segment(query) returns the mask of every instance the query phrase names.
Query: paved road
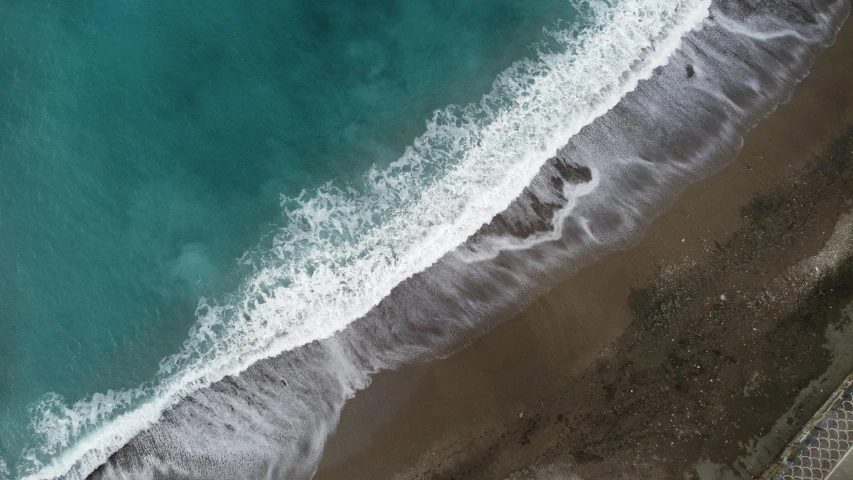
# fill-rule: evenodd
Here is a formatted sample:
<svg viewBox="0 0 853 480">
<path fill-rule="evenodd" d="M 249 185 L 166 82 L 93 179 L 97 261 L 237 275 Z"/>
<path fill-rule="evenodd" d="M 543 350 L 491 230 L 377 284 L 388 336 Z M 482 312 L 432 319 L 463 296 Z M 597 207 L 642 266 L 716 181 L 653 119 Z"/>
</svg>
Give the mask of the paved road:
<svg viewBox="0 0 853 480">
<path fill-rule="evenodd" d="M 826 480 L 853 480 L 853 453 L 848 452 L 846 456 L 842 461 L 829 476 Z"/>
</svg>

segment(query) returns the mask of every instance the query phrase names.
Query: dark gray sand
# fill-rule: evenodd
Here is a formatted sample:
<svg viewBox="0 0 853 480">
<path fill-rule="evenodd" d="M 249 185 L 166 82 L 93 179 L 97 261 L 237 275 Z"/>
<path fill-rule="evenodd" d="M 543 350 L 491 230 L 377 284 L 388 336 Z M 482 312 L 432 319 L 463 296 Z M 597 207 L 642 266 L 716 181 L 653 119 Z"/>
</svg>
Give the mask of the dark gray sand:
<svg viewBox="0 0 853 480">
<path fill-rule="evenodd" d="M 821 56 L 793 99 L 749 133 L 742 153 L 723 171 L 688 188 L 672 208 L 653 223 L 638 247 L 614 253 L 557 286 L 518 317 L 498 327 L 465 350 L 445 360 L 378 375 L 371 386 L 348 403 L 315 479 L 549 478 L 620 479 L 750 478 L 760 475 L 853 367 L 853 189 L 853 27 L 849 21 L 833 46 Z"/>
</svg>

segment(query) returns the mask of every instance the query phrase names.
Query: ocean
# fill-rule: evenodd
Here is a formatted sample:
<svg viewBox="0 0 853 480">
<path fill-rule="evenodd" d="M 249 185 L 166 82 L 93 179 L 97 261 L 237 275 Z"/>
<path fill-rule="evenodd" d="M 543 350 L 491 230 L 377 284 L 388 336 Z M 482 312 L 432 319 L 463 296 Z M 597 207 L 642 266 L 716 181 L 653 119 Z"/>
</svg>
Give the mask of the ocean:
<svg viewBox="0 0 853 480">
<path fill-rule="evenodd" d="M 0 7 L 0 279 L 0 478 L 305 478 L 311 476 L 345 401 L 370 383 L 370 374 L 408 362 L 448 355 L 523 306 L 554 282 L 612 249 L 628 245 L 685 185 L 718 170 L 739 147 L 740 135 L 787 97 L 848 12 L 846 0 L 775 4 L 701 0 L 373 1 L 218 1 L 203 6 L 181 1 L 52 2 L 11 0 Z"/>
</svg>

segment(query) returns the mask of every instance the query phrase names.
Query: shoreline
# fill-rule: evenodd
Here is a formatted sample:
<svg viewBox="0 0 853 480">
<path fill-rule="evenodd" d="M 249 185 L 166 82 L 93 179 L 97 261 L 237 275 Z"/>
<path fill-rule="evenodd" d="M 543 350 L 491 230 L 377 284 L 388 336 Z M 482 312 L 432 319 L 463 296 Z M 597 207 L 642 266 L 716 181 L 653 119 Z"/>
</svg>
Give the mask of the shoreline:
<svg viewBox="0 0 853 480">
<path fill-rule="evenodd" d="M 66 456 L 59 456 L 59 463 L 60 467 L 54 468 L 58 461 L 52 460 L 48 467 L 41 469 L 36 472 L 36 476 L 58 474 L 65 471 L 69 468 L 76 469 L 76 465 L 87 464 L 86 468 L 81 468 L 80 471 L 88 471 L 89 465 L 94 466 L 101 462 L 101 458 L 104 454 L 103 452 L 111 452 L 107 457 L 106 463 L 97 469 L 104 471 L 108 465 L 112 460 L 123 456 L 127 457 L 131 456 L 118 453 L 123 450 L 132 451 L 133 447 L 127 448 L 128 445 L 137 441 L 136 438 L 143 438 L 149 435 L 157 435 L 158 433 L 149 433 L 152 431 L 158 430 L 161 423 L 159 419 L 171 419 L 173 412 L 179 412 L 177 416 L 185 410 L 191 410 L 196 407 L 186 405 L 197 397 L 206 395 L 208 391 L 215 390 L 228 382 L 230 376 L 249 376 L 252 374 L 245 372 L 258 371 L 263 367 L 256 367 L 256 364 L 269 364 L 276 363 L 277 359 L 272 357 L 287 356 L 293 350 L 310 350 L 313 343 L 317 342 L 329 344 L 334 342 L 335 339 L 346 336 L 339 333 L 346 329 L 342 325 L 350 326 L 346 322 L 340 323 L 341 315 L 338 315 L 339 312 L 332 309 L 330 314 L 322 315 L 317 316 L 320 318 L 327 318 L 335 321 L 325 322 L 305 322 L 306 326 L 314 323 L 323 327 L 318 331 L 313 331 L 316 335 L 311 338 L 304 339 L 305 335 L 299 335 L 302 331 L 296 331 L 294 335 L 284 335 L 292 333 L 283 330 L 279 331 L 272 327 L 266 328 L 270 325 L 279 325 L 288 323 L 277 318 L 285 312 L 289 312 L 284 316 L 290 314 L 289 310 L 293 308 L 304 308 L 305 303 L 294 302 L 293 304 L 279 305 L 275 307 L 260 307 L 256 305 L 276 304 L 276 302 L 269 302 L 263 301 L 256 304 L 252 301 L 248 301 L 247 311 L 243 312 L 244 316 L 255 318 L 263 318 L 268 315 L 271 315 L 275 321 L 260 321 L 256 320 L 254 323 L 261 326 L 257 330 L 262 333 L 258 335 L 255 328 L 247 329 L 246 334 L 251 333 L 251 338 L 255 339 L 257 335 L 258 343 L 263 345 L 267 338 L 272 338 L 276 339 L 272 343 L 278 346 L 267 351 L 262 355 L 245 356 L 251 360 L 245 360 L 243 356 L 237 355 L 229 349 L 226 350 L 230 355 L 220 355 L 221 357 L 232 358 L 240 358 L 239 363 L 234 363 L 238 366 L 232 366 L 230 370 L 221 370 L 218 368 L 214 370 L 214 374 L 210 374 L 216 381 L 209 380 L 206 376 L 200 376 L 190 377 L 192 381 L 186 382 L 181 378 L 181 386 L 183 387 L 188 383 L 193 386 L 190 388 L 183 389 L 179 395 L 173 395 L 171 391 L 161 395 L 158 388 L 153 403 L 153 408 L 146 408 L 150 412 L 156 412 L 160 415 L 155 422 L 153 415 L 149 415 L 138 414 L 142 409 L 136 409 L 129 415 L 130 419 L 122 419 L 124 424 L 129 425 L 134 425 L 130 428 L 124 428 L 121 432 L 121 439 L 117 441 L 109 437 L 111 433 L 103 433 L 112 431 L 118 422 L 110 423 L 107 428 L 97 427 L 96 433 L 87 437 L 86 440 L 96 439 L 95 441 L 81 447 L 75 444 L 75 450 L 80 451 L 86 451 L 86 455 Z M 638 80 L 633 76 L 643 77 L 652 75 L 654 66 L 661 62 L 668 57 L 668 50 L 674 49 L 677 44 L 677 39 L 681 38 L 681 35 L 674 35 L 671 37 L 664 35 L 659 35 L 655 38 L 665 40 L 659 44 L 653 43 L 654 48 L 650 48 L 644 47 L 639 49 L 644 55 L 648 55 L 648 58 L 656 61 L 645 61 L 637 63 L 625 64 L 629 68 L 624 71 L 629 71 L 633 73 L 625 78 L 615 75 L 611 76 L 614 80 L 620 82 L 619 85 L 626 89 L 633 88 L 634 83 Z M 478 212 L 480 216 L 484 210 L 481 206 L 488 205 L 491 209 L 495 202 L 495 197 L 506 197 L 498 199 L 499 201 L 510 200 L 518 195 L 506 195 L 502 192 L 503 188 L 492 188 L 492 194 L 488 198 L 480 199 L 478 194 L 471 197 L 477 199 L 479 203 L 472 205 L 465 204 L 465 208 L 461 210 L 464 216 L 472 212 Z M 402 283 L 409 283 L 407 282 L 397 282 L 405 277 L 407 279 L 411 276 L 420 276 L 421 272 L 414 275 L 410 275 L 404 272 L 401 274 L 398 270 L 390 269 L 390 273 L 399 275 L 399 278 L 392 278 L 390 282 L 387 276 L 381 276 L 377 277 L 380 288 L 367 288 L 366 290 L 370 292 L 379 292 L 383 294 L 375 297 L 379 300 L 384 294 L 386 298 L 390 296 L 383 293 L 387 290 L 392 291 Z M 516 174 L 504 176 L 509 180 L 503 182 L 504 188 L 508 185 L 513 188 L 508 189 L 512 192 L 523 190 L 524 186 L 530 183 L 525 176 L 527 172 L 533 175 L 540 169 L 537 161 L 534 169 L 530 167 L 529 172 L 521 171 L 517 168 L 513 168 Z M 694 26 L 683 23 L 685 18 L 699 17 L 697 15 L 703 14 L 704 10 L 700 9 L 690 8 L 686 13 L 682 12 L 675 17 L 683 18 L 669 26 L 672 31 L 678 32 L 681 30 L 689 29 Z M 441 255 L 436 255 L 436 258 L 430 260 L 430 255 L 423 255 L 424 251 L 431 246 L 427 243 L 425 249 L 415 249 L 419 250 L 412 256 L 424 265 L 430 265 L 430 270 L 432 264 L 437 263 L 438 259 L 449 256 L 448 252 L 440 250 Z M 596 108 L 603 110 L 613 106 L 609 103 L 616 104 L 620 96 L 619 92 L 608 87 L 606 90 L 613 90 L 609 95 L 609 100 L 601 104 L 594 102 L 590 104 Z M 448 245 L 455 245 L 462 242 L 467 237 L 467 233 L 460 237 L 460 232 L 455 228 L 445 229 L 443 233 L 452 235 Z M 324 282 L 323 287 L 330 285 L 348 285 L 342 290 L 345 292 L 350 292 L 349 284 L 356 285 L 361 285 L 356 281 L 348 282 L 349 278 L 343 278 L 344 281 L 336 282 Z M 274 295 L 267 297 L 264 285 L 258 286 L 253 284 L 252 290 L 263 299 L 275 298 Z M 371 259 L 376 260 L 374 267 L 381 270 L 383 259 L 392 259 L 392 257 L 383 257 L 384 253 L 379 253 L 375 257 L 371 256 Z M 228 436 L 233 425 L 220 418 L 216 422 L 222 424 L 216 426 L 223 427 L 221 430 Z M 440 208 L 432 208 L 435 202 L 427 201 L 424 204 L 430 207 L 426 209 L 430 212 L 442 212 L 446 209 Z M 346 249 L 338 249 L 331 243 L 326 248 L 320 250 L 332 252 L 343 251 Z M 365 301 L 363 306 L 355 302 L 341 302 L 342 308 L 348 307 L 350 303 L 356 303 L 357 307 L 363 307 L 370 303 Z M 413 212 L 412 216 L 419 216 L 425 212 L 424 209 L 415 208 Z M 593 84 L 591 88 L 594 95 L 598 95 L 601 91 L 598 91 L 599 85 Z M 613 38 L 617 39 L 622 38 L 629 38 L 616 35 L 603 35 L 605 39 Z M 526 122 L 531 119 L 528 115 L 523 115 L 526 120 L 521 123 L 526 124 L 535 125 L 537 122 Z M 384 248 L 374 248 L 370 247 L 369 252 L 384 252 Z M 573 123 L 567 121 L 565 122 L 555 122 L 554 125 L 564 126 Z M 157 448 L 167 451 L 167 454 L 171 454 L 170 448 L 157 445 Z M 484 163 L 488 164 L 489 168 L 493 168 L 492 161 L 489 157 Z M 536 107 L 531 111 L 537 115 L 541 114 L 540 108 Z M 477 225 L 489 217 L 489 214 L 477 221 L 473 223 Z M 308 303 L 309 306 L 319 309 L 320 304 Z M 299 345 L 298 347 L 290 348 L 286 348 L 280 345 Z M 556 108 L 554 112 L 559 112 L 565 114 L 565 109 Z M 382 308 L 377 305 L 369 309 L 372 311 L 378 310 Z M 381 247 L 388 246 L 377 240 L 376 245 Z M 425 221 L 420 225 L 430 225 L 433 221 Z M 298 339 L 292 344 L 288 343 L 290 338 L 294 338 Z M 572 79 L 577 77 L 570 74 L 564 78 Z M 640 66 L 635 73 L 633 69 L 635 64 Z M 549 108 L 555 108 L 554 105 L 548 105 L 552 102 L 545 102 Z M 93 461 L 88 460 L 87 456 L 92 457 L 98 457 Z M 306 428 L 305 435 L 310 435 L 312 432 Z M 640 22 L 635 26 L 644 26 L 648 24 Z M 587 56 L 595 56 L 595 51 L 591 51 Z M 526 155 L 514 155 L 518 158 L 526 158 Z M 458 191 L 458 188 L 448 188 L 449 191 Z M 456 205 L 460 205 L 465 202 L 450 202 Z M 418 272 L 423 268 L 419 267 L 411 271 Z M 331 295 L 327 298 L 334 299 L 339 295 Z M 384 287 L 396 285 L 393 289 L 388 289 Z M 554 69 L 555 72 L 562 72 L 564 69 Z M 319 275 L 315 276 L 307 275 L 311 278 L 319 278 Z M 196 383 L 204 387 L 196 389 Z M 301 318 L 301 315 L 295 314 L 294 318 Z M 295 431 L 296 429 L 288 427 L 288 431 Z M 639 36 L 644 38 L 650 35 L 643 34 Z M 506 169 L 495 169 L 495 171 L 506 171 Z M 442 221 L 437 221 L 433 223 L 441 225 Z M 580 82 L 585 86 L 589 82 Z M 546 122 L 538 122 L 547 125 L 551 125 Z M 435 247 L 431 253 L 436 254 Z M 614 51 L 622 50 L 620 48 L 615 48 Z M 424 233 L 428 233 L 432 230 L 425 230 Z M 198 393 L 199 390 L 205 390 L 205 392 Z M 691 4 L 697 2 L 686 2 L 684 3 Z M 417 237 L 417 232 L 411 235 Z M 269 352 L 279 352 L 273 355 Z M 556 144 L 559 140 L 552 140 Z M 393 234 L 387 238 L 394 238 Z M 144 439 L 138 443 L 145 443 Z M 497 82 L 496 85 L 501 85 L 501 82 Z M 233 375 L 224 375 L 229 372 Z M 424 256 L 426 260 L 418 257 Z M 331 302 L 334 306 L 339 304 Z M 168 425 L 165 429 L 172 428 Z M 664 19 L 658 19 L 659 23 Z M 428 132 L 433 131 L 429 127 Z M 384 300 L 378 303 L 386 303 Z M 360 312 L 360 308 L 354 310 Z M 236 352 L 240 353 L 239 347 Z M 415 204 L 417 207 L 421 202 Z M 368 268 L 365 270 L 372 270 L 372 268 Z M 489 178 L 483 175 L 482 178 Z M 364 262 L 369 265 L 371 262 Z M 257 282 L 260 285 L 264 282 Z M 206 313 L 209 310 L 203 309 Z M 481 218 L 476 216 L 471 218 Z M 357 318 L 357 314 L 352 317 Z M 661 45 L 664 49 L 660 50 Z M 259 290 L 254 291 L 255 287 Z M 521 101 L 520 105 L 525 103 Z M 559 135 L 553 138 L 559 138 Z M 506 157 L 509 159 L 512 155 Z M 621 27 L 617 26 L 617 30 Z M 358 264 L 361 262 L 353 262 Z M 269 358 L 265 357 L 269 354 Z"/>
<path fill-rule="evenodd" d="M 815 287 L 752 327 L 763 333 L 752 338 L 744 326 L 731 322 L 711 328 L 710 322 L 753 318 L 762 293 L 802 260 L 818 253 L 830 238 L 838 218 L 852 208 L 837 200 L 853 191 L 844 144 L 853 137 L 853 103 L 853 64 L 847 52 L 853 51 L 853 26 L 848 19 L 833 45 L 820 56 L 792 98 L 747 134 L 741 153 L 720 172 L 688 187 L 667 211 L 652 222 L 638 246 L 609 255 L 556 286 L 517 317 L 502 324 L 451 358 L 376 375 L 372 385 L 345 404 L 338 430 L 331 436 L 315 478 L 504 478 L 513 474 L 520 479 L 554 468 L 590 479 L 625 473 L 648 478 L 675 478 L 674 472 L 691 467 L 696 472 L 727 472 L 736 479 L 777 455 L 773 438 L 764 438 L 772 429 L 779 442 L 803 426 L 788 411 L 795 404 L 810 418 L 809 407 L 820 399 L 820 392 L 802 393 L 814 377 L 847 376 L 845 355 L 820 355 L 833 320 L 819 307 L 803 310 L 820 319 L 804 326 L 805 342 L 789 324 L 799 311 L 815 302 Z M 815 360 L 794 359 L 787 380 L 770 369 L 780 337 L 792 345 L 802 342 Z M 686 375 L 688 364 L 700 365 L 694 386 L 667 384 L 666 374 Z M 831 290 L 846 283 L 848 267 L 815 283 Z M 767 414 L 755 415 L 756 396 L 773 390 L 780 398 L 764 405 Z M 682 447 L 674 459 L 666 439 L 680 430 Z M 835 172 L 834 186 L 824 186 L 828 173 Z M 710 413 L 736 417 L 729 420 L 713 420 Z M 705 401 L 726 392 L 731 400 Z M 797 285 L 780 286 L 786 293 Z M 780 419 L 791 433 L 776 425 Z"/>
</svg>

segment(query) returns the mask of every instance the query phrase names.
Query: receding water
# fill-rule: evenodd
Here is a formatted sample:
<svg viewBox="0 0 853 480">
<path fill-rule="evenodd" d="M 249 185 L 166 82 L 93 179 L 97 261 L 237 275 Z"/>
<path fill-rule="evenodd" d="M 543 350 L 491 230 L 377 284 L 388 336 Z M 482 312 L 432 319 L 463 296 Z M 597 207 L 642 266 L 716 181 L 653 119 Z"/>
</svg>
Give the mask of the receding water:
<svg viewBox="0 0 853 480">
<path fill-rule="evenodd" d="M 567 0 L 496 1 L 445 0 L 194 2 L 168 0 L 96 2 L 73 0 L 61 2 L 9 0 L 0 5 L 0 373 L 0 453 L 13 473 L 25 447 L 35 447 L 28 408 L 48 394 L 57 394 L 70 404 L 97 392 L 131 388 L 152 378 L 162 358 L 179 350 L 193 321 L 199 300 L 234 290 L 251 269 L 236 260 L 281 222 L 280 195 L 293 196 L 330 180 L 356 182 L 371 164 L 387 165 L 421 132 L 432 111 L 450 104 L 472 102 L 488 91 L 496 76 L 514 61 L 532 54 L 531 46 L 544 39 L 543 28 L 574 16 Z"/>
<path fill-rule="evenodd" d="M 148 478 L 158 472 L 171 478 L 310 477 L 346 398 L 367 385 L 373 372 L 450 350 L 461 337 L 478 335 L 566 274 L 612 249 L 627 245 L 684 185 L 718 169 L 740 148 L 740 136 L 784 99 L 847 15 L 849 0 L 775 4 L 759 0 L 369 0 L 213 2 L 115 0 L 110 2 L 8 0 L 0 7 L 0 478 L 83 478 L 94 470 L 103 478 Z"/>
</svg>

